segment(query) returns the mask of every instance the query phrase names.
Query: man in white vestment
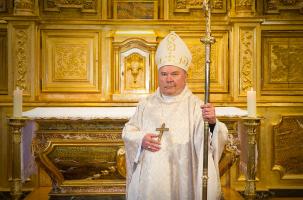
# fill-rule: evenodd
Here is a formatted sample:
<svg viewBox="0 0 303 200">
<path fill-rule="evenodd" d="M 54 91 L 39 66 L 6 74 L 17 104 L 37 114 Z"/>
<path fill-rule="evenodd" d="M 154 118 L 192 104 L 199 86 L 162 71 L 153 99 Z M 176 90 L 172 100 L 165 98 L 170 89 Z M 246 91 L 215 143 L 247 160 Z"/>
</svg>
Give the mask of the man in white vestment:
<svg viewBox="0 0 303 200">
<path fill-rule="evenodd" d="M 227 139 L 227 129 L 225 125 L 217 120 L 215 114 L 215 108 L 210 104 L 203 105 L 197 96 L 193 95 L 186 85 L 187 71 L 191 61 L 191 53 L 181 38 L 176 33 L 171 32 L 160 42 L 156 54 L 156 62 L 158 69 L 158 73 L 159 87 L 155 93 L 140 101 L 137 107 L 136 112 L 124 127 L 122 137 L 124 141 L 126 150 L 127 180 L 127 200 L 183 200 L 202 199 L 203 144 L 204 120 L 207 120 L 210 126 L 209 137 L 208 172 L 208 200 L 215 200 L 219 199 L 221 194 L 220 185 L 220 178 L 218 168 L 218 163 Z"/>
</svg>

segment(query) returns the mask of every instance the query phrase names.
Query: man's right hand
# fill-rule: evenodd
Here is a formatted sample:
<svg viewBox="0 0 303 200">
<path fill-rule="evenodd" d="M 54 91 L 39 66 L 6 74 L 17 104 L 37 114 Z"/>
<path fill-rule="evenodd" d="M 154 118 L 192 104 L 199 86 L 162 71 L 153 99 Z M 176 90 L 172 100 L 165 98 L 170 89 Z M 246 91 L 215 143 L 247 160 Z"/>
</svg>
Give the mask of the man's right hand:
<svg viewBox="0 0 303 200">
<path fill-rule="evenodd" d="M 143 138 L 142 143 L 142 147 L 146 150 L 153 152 L 156 152 L 160 150 L 161 148 L 161 144 L 158 140 L 158 136 L 157 134 L 147 133 Z"/>
</svg>

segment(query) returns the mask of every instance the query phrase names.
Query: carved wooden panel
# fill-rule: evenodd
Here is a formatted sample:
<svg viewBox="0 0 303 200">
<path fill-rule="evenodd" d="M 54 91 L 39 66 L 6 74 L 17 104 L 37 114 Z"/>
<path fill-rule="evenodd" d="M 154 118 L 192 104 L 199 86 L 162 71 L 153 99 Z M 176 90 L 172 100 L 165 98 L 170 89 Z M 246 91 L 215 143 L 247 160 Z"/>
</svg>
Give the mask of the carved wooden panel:
<svg viewBox="0 0 303 200">
<path fill-rule="evenodd" d="M 157 19 L 158 17 L 158 0 L 114 0 L 113 7 L 114 19 Z"/>
<path fill-rule="evenodd" d="M 34 37 L 35 33 L 35 24 L 31 22 L 16 22 L 18 21 L 8 24 L 8 29 L 10 33 L 8 39 L 8 45 L 10 46 L 9 51 L 8 57 L 11 59 L 8 63 L 9 67 L 8 66 L 9 73 L 13 74 L 12 78 L 13 84 L 12 83 L 13 88 L 18 87 L 23 89 L 23 95 L 26 96 L 33 94 L 34 84 L 35 78 L 35 63 L 34 59 L 35 57 L 34 52 L 35 41 Z"/>
<path fill-rule="evenodd" d="M 262 52 L 263 58 L 262 83 L 262 94 L 267 95 L 294 95 L 303 94 L 303 70 L 302 66 L 303 60 L 303 31 L 283 32 L 273 32 L 269 31 L 263 33 L 262 39 L 263 53 Z"/>
<path fill-rule="evenodd" d="M 274 13 L 279 13 L 282 11 L 293 11 L 297 12 L 299 11 L 302 15 L 303 13 L 303 1 L 297 0 L 282 0 L 278 1 L 274 0 L 266 0 L 264 1 L 265 13 L 269 14 Z"/>
<path fill-rule="evenodd" d="M 254 27 L 240 27 L 239 32 L 240 41 L 239 48 L 239 78 L 240 76 L 239 85 L 239 92 L 240 96 L 244 96 L 246 95 L 246 91 L 253 87 L 254 87 L 254 82 L 253 78 L 255 77 L 255 71 L 254 67 L 256 66 L 256 51 L 255 53 L 256 47 L 256 43 L 255 45 L 256 37 L 256 28 Z"/>
<path fill-rule="evenodd" d="M 303 150 L 302 152 L 303 146 L 303 116 L 283 116 L 279 124 L 273 126 L 274 146 L 274 151 L 273 170 L 277 170 L 280 174 L 282 179 L 303 179 Z"/>
<path fill-rule="evenodd" d="M 102 10 L 101 4 L 102 2 L 98 0 L 71 0 L 67 1 L 63 0 L 43 0 L 43 2 L 40 7 L 41 7 L 42 13 L 44 15 L 48 15 L 54 17 L 70 17 L 89 18 L 93 17 L 94 18 L 101 18 L 101 8 Z"/>
<path fill-rule="evenodd" d="M 114 74 L 114 89 L 113 100 L 138 100 L 139 96 L 149 94 L 154 86 L 153 87 L 152 81 L 154 78 L 154 55 L 156 47 L 156 43 L 150 43 L 143 39 L 135 38 L 129 38 L 124 41 L 120 42 L 113 42 L 114 50 Z"/>
<path fill-rule="evenodd" d="M 211 88 L 212 92 L 217 93 L 227 93 L 228 91 L 228 33 L 224 31 L 220 32 L 215 32 L 212 34 L 216 40 L 216 44 L 212 45 L 211 58 L 210 74 Z M 177 32 L 180 36 L 185 42 L 188 46 L 192 54 L 192 63 L 190 66 L 188 73 L 188 84 L 192 91 L 196 93 L 200 93 L 204 92 L 204 84 L 205 50 L 205 46 L 200 41 L 201 37 L 205 34 L 201 32 Z"/>
<path fill-rule="evenodd" d="M 236 12 L 255 12 L 255 2 L 257 1 L 253 0 L 236 0 L 235 3 L 236 4 L 235 7 Z"/>
<path fill-rule="evenodd" d="M 16 50 L 15 48 L 16 56 L 16 68 L 17 66 L 16 73 L 16 86 L 17 86 L 23 89 L 27 89 L 26 86 L 26 74 L 28 74 L 27 68 L 27 64 L 29 59 L 29 55 L 27 53 L 26 49 L 30 48 L 29 47 L 29 40 L 28 35 L 29 37 L 27 30 L 23 27 L 17 30 L 16 29 L 15 35 L 17 40 L 16 43 Z"/>
<path fill-rule="evenodd" d="M 6 30 L 0 30 L 0 94 L 7 94 L 8 92 L 8 73 L 7 56 L 7 34 Z"/>
<path fill-rule="evenodd" d="M 188 13 L 193 11 L 194 10 L 199 10 L 200 13 L 201 12 L 203 3 L 204 0 L 173 0 L 173 4 L 174 12 L 177 13 Z M 212 11 L 212 13 L 226 13 L 227 11 L 227 1 L 225 0 L 213 0 L 215 1 L 211 1 Z"/>
<path fill-rule="evenodd" d="M 42 92 L 100 92 L 100 85 L 99 66 L 98 56 L 99 48 L 99 32 L 84 32 L 72 30 L 61 32 L 48 30 L 42 31 Z"/>
</svg>

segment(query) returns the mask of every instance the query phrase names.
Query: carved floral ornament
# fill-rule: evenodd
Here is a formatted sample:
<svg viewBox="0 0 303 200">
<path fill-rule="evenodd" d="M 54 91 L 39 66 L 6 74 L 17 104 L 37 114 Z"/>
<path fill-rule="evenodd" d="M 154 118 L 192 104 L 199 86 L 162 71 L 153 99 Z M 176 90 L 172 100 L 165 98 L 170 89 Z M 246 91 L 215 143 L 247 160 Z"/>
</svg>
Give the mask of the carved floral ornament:
<svg viewBox="0 0 303 200">
<path fill-rule="evenodd" d="M 253 86 L 253 82 L 252 78 L 253 74 L 252 68 L 253 70 L 253 54 L 252 49 L 254 48 L 253 43 L 254 38 L 253 31 L 249 29 L 243 29 L 245 30 L 241 30 L 240 36 L 242 43 L 240 46 L 241 54 L 240 52 L 241 66 L 241 90 L 244 91 L 245 91 Z"/>
<path fill-rule="evenodd" d="M 175 8 L 178 9 L 186 9 L 190 8 L 195 9 L 202 9 L 203 1 L 205 0 L 175 0 Z M 212 9 L 219 9 L 217 10 L 223 9 L 226 2 L 222 0 L 214 0 L 210 3 L 212 4 Z"/>
<path fill-rule="evenodd" d="M 95 0 L 44 0 L 44 6 L 46 11 L 60 11 L 61 8 L 70 9 L 74 9 L 76 8 L 81 9 L 81 12 L 96 12 L 97 10 L 97 1 Z"/>
<path fill-rule="evenodd" d="M 277 13 L 281 10 L 299 10 L 301 14 L 302 12 L 303 14 L 303 1 L 301 0 L 279 0 L 281 1 L 273 0 L 268 0 L 266 3 L 266 7 L 265 12 L 270 13 Z"/>
<path fill-rule="evenodd" d="M 34 9 L 34 0 L 14 0 L 15 9 L 30 9 L 30 10 Z"/>
<path fill-rule="evenodd" d="M 27 71 L 26 67 L 27 67 L 28 58 L 26 52 L 28 41 L 28 36 L 26 30 L 21 29 L 16 31 L 16 39 L 17 37 L 16 44 L 16 60 L 17 68 L 16 86 L 23 89 L 24 90 L 26 90 L 26 77 Z"/>
<path fill-rule="evenodd" d="M 273 45 L 271 48 L 271 53 L 270 55 L 272 59 L 272 62 L 270 63 L 271 67 L 270 81 L 273 82 L 279 82 L 281 83 L 286 82 L 290 83 L 295 84 L 299 82 L 303 82 L 303 78 L 302 75 L 303 71 L 302 66 L 303 45 L 297 44 L 299 45 L 289 42 L 289 45 Z"/>
</svg>

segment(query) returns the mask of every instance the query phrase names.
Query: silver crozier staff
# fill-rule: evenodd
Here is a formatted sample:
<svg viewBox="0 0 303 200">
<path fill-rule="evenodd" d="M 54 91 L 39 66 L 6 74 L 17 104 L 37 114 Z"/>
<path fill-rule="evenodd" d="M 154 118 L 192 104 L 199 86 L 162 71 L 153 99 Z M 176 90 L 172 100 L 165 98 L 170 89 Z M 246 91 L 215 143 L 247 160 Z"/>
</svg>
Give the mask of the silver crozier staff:
<svg viewBox="0 0 303 200">
<path fill-rule="evenodd" d="M 201 39 L 201 42 L 204 43 L 205 47 L 205 93 L 204 102 L 206 105 L 209 101 L 209 96 L 210 74 L 211 52 L 211 44 L 215 43 L 215 39 L 211 35 L 211 24 L 210 26 L 211 9 L 210 0 L 204 0 L 203 5 L 205 12 L 205 18 L 206 24 L 205 37 Z M 203 158 L 203 164 L 202 191 L 202 200 L 207 200 L 207 196 L 208 174 L 208 149 L 209 129 L 209 125 L 207 121 L 204 121 L 204 131 Z"/>
</svg>

